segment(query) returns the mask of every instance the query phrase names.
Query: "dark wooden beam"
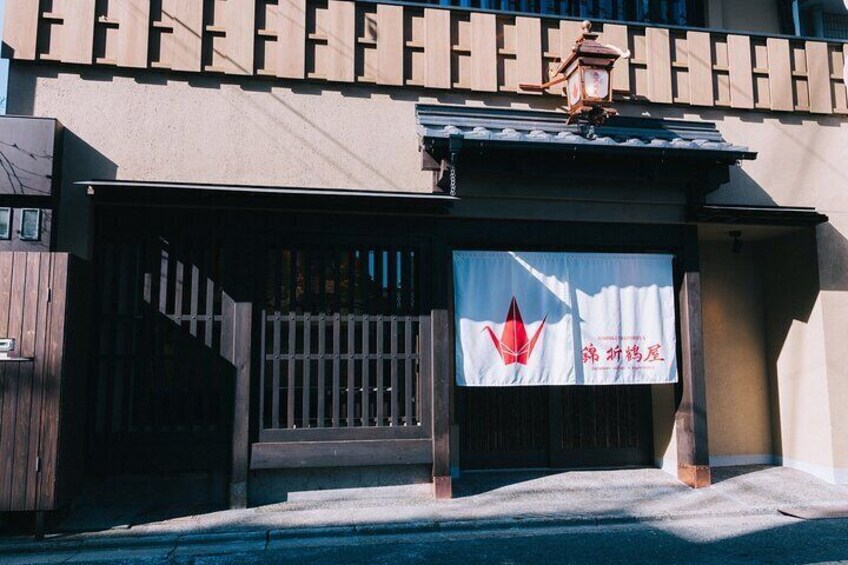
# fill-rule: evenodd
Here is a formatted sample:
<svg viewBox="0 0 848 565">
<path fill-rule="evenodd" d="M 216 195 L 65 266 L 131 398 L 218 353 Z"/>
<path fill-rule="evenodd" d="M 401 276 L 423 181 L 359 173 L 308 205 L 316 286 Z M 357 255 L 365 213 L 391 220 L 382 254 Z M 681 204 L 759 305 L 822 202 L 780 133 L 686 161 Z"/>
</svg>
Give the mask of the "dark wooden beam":
<svg viewBox="0 0 848 565">
<path fill-rule="evenodd" d="M 702 319 L 700 274 L 698 250 L 697 227 L 687 231 L 682 262 L 682 280 L 679 293 L 681 352 L 681 395 L 675 418 L 675 425 L 677 437 L 678 479 L 695 489 L 711 485 L 711 473 L 709 463 L 709 450 Z"/>
<path fill-rule="evenodd" d="M 432 309 L 432 398 L 433 438 L 432 442 L 433 456 L 433 476 L 434 494 L 437 499 L 452 499 L 452 485 L 450 467 L 450 391 L 452 379 L 450 357 L 451 350 L 450 335 L 450 325 L 448 309 Z"/>
<path fill-rule="evenodd" d="M 230 296 L 223 293 L 221 350 L 222 356 L 235 366 L 235 382 L 232 439 L 232 456 L 230 486 L 230 508 L 245 508 L 247 504 L 247 484 L 249 464 L 250 372 L 251 358 L 252 304 L 234 301 Z"/>
<path fill-rule="evenodd" d="M 338 441 L 333 441 L 278 443 L 255 443 L 252 447 L 251 469 L 267 469 L 339 467 L 428 464 L 432 462 L 432 445 L 430 439 L 421 439 Z"/>
</svg>

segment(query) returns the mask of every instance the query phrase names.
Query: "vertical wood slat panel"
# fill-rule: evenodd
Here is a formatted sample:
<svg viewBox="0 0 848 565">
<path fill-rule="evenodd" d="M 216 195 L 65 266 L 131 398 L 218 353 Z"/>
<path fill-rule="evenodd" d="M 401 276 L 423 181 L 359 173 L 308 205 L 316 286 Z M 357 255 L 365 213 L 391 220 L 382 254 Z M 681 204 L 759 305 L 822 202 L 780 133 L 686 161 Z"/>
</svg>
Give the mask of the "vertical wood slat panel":
<svg viewBox="0 0 848 565">
<path fill-rule="evenodd" d="M 42 414 L 44 405 L 47 364 L 47 353 L 50 341 L 49 326 L 50 315 L 49 290 L 52 273 L 52 256 L 47 253 L 42 253 L 41 260 L 39 286 L 42 294 L 39 298 L 37 324 L 37 340 L 34 352 L 34 368 L 35 378 L 33 388 L 38 393 L 33 399 L 33 404 L 31 412 L 30 428 L 33 432 L 30 437 L 30 462 L 31 468 L 35 468 L 35 458 L 40 456 Z M 33 508 L 37 507 L 38 485 L 38 474 L 34 473 L 28 477 L 26 499 L 27 508 Z"/>
<path fill-rule="evenodd" d="M 287 427 L 291 429 L 295 427 L 295 410 L 296 362 L 295 357 L 296 345 L 297 323 L 295 314 L 293 312 L 289 314 L 288 335 L 288 345 L 287 352 L 288 356 L 287 379 L 287 395 L 286 418 Z"/>
<path fill-rule="evenodd" d="M 615 24 L 605 24 L 603 32 L 604 34 L 604 41 L 625 51 L 629 50 L 629 34 L 627 26 Z M 614 91 L 630 93 L 630 64 L 629 59 L 620 58 L 615 64 L 612 80 Z"/>
<path fill-rule="evenodd" d="M 518 84 L 525 83 L 537 83 L 545 81 L 542 74 L 542 49 L 541 20 L 537 18 L 518 16 L 515 21 L 516 25 L 516 50 L 517 80 Z"/>
<path fill-rule="evenodd" d="M 688 66 L 689 74 L 690 104 L 700 106 L 714 106 L 713 96 L 714 92 L 713 83 L 712 43 L 710 33 L 689 31 L 687 37 L 689 55 Z"/>
<path fill-rule="evenodd" d="M 16 364 L 11 366 L 5 366 L 4 378 L 5 382 L 2 388 L 4 395 L 2 410 L 0 414 L 0 430 L 9 430 L 9 433 L 0 434 L 0 499 L 0 508 L 11 509 L 15 437 L 15 421 L 19 399 L 21 382 L 19 377 L 20 365 Z M 12 258 L 9 306 L 8 310 L 6 335 L 20 340 L 20 335 L 22 330 L 23 308 L 23 295 L 26 282 L 25 253 L 14 253 Z"/>
<path fill-rule="evenodd" d="M 169 68 L 175 70 L 197 72 L 201 71 L 203 24 L 203 0 L 162 0 L 162 24 L 172 28 L 171 32 L 163 35 L 162 44 L 163 56 Z"/>
<path fill-rule="evenodd" d="M 556 62 L 556 66 L 569 57 L 576 43 L 577 39 L 581 36 L 582 30 L 581 23 L 573 20 L 561 20 L 559 27 L 559 52 L 560 60 Z M 565 96 L 565 83 L 561 83 L 553 88 L 551 92 L 558 95 Z"/>
<path fill-rule="evenodd" d="M 425 86 L 429 88 L 439 88 L 446 89 L 451 88 L 451 37 L 450 22 L 451 12 L 447 10 L 427 8 L 424 12 L 425 32 L 425 59 L 426 63 L 425 80 Z"/>
<path fill-rule="evenodd" d="M 361 377 L 362 381 L 361 386 L 361 404 L 362 408 L 361 417 L 361 422 L 362 426 L 368 426 L 370 414 L 370 381 L 369 377 L 370 371 L 370 359 L 369 361 L 370 347 L 369 339 L 370 325 L 369 316 L 365 315 L 362 318 L 362 324 L 361 328 L 362 334 L 362 362 Z"/>
<path fill-rule="evenodd" d="M 14 433 L 15 437 L 12 459 L 13 467 L 10 507 L 14 510 L 26 510 L 27 477 L 30 473 L 35 474 L 35 457 L 30 454 L 30 434 L 36 435 L 37 431 L 30 426 L 35 388 L 34 363 L 20 363 L 18 371 L 19 389 Z M 19 336 L 19 355 L 32 358 L 35 354 L 40 286 L 40 258 L 38 253 L 28 253 L 24 255 L 25 281 L 24 293 L 21 297 L 22 304 L 21 329 Z"/>
<path fill-rule="evenodd" d="M 333 351 L 332 360 L 332 416 L 331 421 L 332 427 L 336 428 L 341 427 L 340 400 L 340 389 L 341 385 L 340 374 L 341 344 L 341 316 L 338 312 L 333 315 L 332 342 Z"/>
<path fill-rule="evenodd" d="M 260 371 L 259 402 L 259 416 L 260 430 L 266 427 L 274 427 L 273 422 L 270 426 L 266 426 L 265 417 L 268 412 L 265 405 L 266 398 L 270 398 L 273 405 L 273 394 L 269 396 L 266 391 L 268 370 L 267 372 L 268 361 L 267 357 L 268 347 L 267 341 L 268 337 L 267 327 L 269 322 L 273 323 L 273 319 L 268 317 L 266 310 L 263 309 L 260 314 L 260 354 L 259 373 Z M 273 366 L 278 360 L 276 354 L 271 362 L 273 371 Z"/>
<path fill-rule="evenodd" d="M 148 61 L 149 27 L 150 17 L 150 0 L 121 0 L 116 3 L 114 14 L 118 22 L 117 39 L 118 44 L 116 57 L 118 66 L 137 68 L 146 68 Z M 114 4 L 116 0 L 111 0 Z"/>
<path fill-rule="evenodd" d="M 3 57 L 11 59 L 34 60 L 36 56 L 38 28 L 40 13 L 40 0 L 5 0 L 5 16 L 3 32 Z"/>
<path fill-rule="evenodd" d="M 317 427 L 325 427 L 325 414 L 326 392 L 325 375 L 326 361 L 325 357 L 326 353 L 326 317 L 324 313 L 319 314 L 318 329 L 318 355 L 319 359 L 317 375 L 317 393 L 316 397 L 317 405 Z"/>
<path fill-rule="evenodd" d="M 376 316 L 376 354 L 377 358 L 376 377 L 376 426 L 384 426 L 384 361 L 383 357 L 384 345 L 384 320 L 383 316 Z"/>
<path fill-rule="evenodd" d="M 303 377 L 302 386 L 302 427 L 306 428 L 310 427 L 311 409 L 310 397 L 311 379 L 311 356 L 312 352 L 311 345 L 311 316 L 305 313 L 303 325 L 303 366 L 302 373 Z M 290 355 L 296 353 L 291 350 Z"/>
<path fill-rule="evenodd" d="M 398 412 L 398 352 L 398 330 L 397 317 L 393 314 L 390 319 L 390 376 L 391 382 L 390 402 L 391 404 L 390 409 L 391 425 L 396 427 L 399 423 Z"/>
<path fill-rule="evenodd" d="M 833 114 L 834 102 L 832 98 L 831 77 L 828 46 L 825 42 L 808 41 L 805 46 L 810 96 L 810 112 L 818 114 Z"/>
<path fill-rule="evenodd" d="M 331 81 L 346 82 L 353 82 L 355 78 L 355 3 L 348 0 L 328 0 L 327 30 L 319 30 L 326 33 L 328 59 L 326 63 L 326 78 Z"/>
<path fill-rule="evenodd" d="M 377 67 L 376 80 L 378 84 L 393 85 L 403 85 L 404 77 L 403 63 L 404 59 L 404 20 L 403 7 L 380 4 L 377 8 Z"/>
<path fill-rule="evenodd" d="M 91 64 L 93 60 L 93 50 L 95 11 L 95 0 L 62 0 L 54 10 L 63 18 L 62 24 L 53 26 L 53 30 L 57 52 L 51 52 L 51 56 L 57 57 L 63 62 L 81 64 Z"/>
<path fill-rule="evenodd" d="M 272 376 L 271 403 L 272 401 L 271 427 L 276 428 L 280 427 L 280 389 L 281 365 L 282 361 L 280 356 L 281 352 L 281 347 L 282 321 L 278 312 L 273 318 L 272 343 L 272 351 L 274 358 L 272 364 Z"/>
<path fill-rule="evenodd" d="M 355 423 L 355 362 L 354 358 L 355 350 L 355 318 L 352 314 L 347 317 L 347 385 L 346 389 L 347 409 L 347 427 L 354 427 Z"/>
<path fill-rule="evenodd" d="M 672 93 L 671 57 L 669 31 L 665 29 L 649 27 L 646 30 L 647 54 L 647 62 L 649 94 L 648 98 L 654 103 L 669 103 L 673 102 Z"/>
<path fill-rule="evenodd" d="M 785 39 L 769 38 L 767 42 L 769 79 L 771 103 L 771 109 L 777 111 L 794 111 L 793 96 L 792 71 L 789 41 Z"/>
<path fill-rule="evenodd" d="M 196 264 L 193 262 L 191 266 L 190 311 L 189 333 L 193 336 L 197 336 L 197 318 L 199 310 L 198 306 L 199 298 L 200 272 Z"/>
<path fill-rule="evenodd" d="M 750 109 L 754 108 L 753 70 L 750 37 L 738 35 L 728 35 L 727 39 L 731 93 L 731 107 L 736 108 Z"/>
<path fill-rule="evenodd" d="M 65 254 L 52 254 L 52 262 L 51 299 L 49 328 L 50 340 L 47 353 L 47 365 L 44 382 L 45 392 L 43 403 L 44 414 L 59 414 L 61 403 L 62 358 L 66 331 L 65 317 L 67 298 L 67 278 L 69 266 L 69 256 Z M 56 464 L 59 436 L 58 426 L 48 418 L 43 418 L 41 433 L 42 437 L 41 450 L 43 471 L 40 475 L 41 481 L 39 488 L 38 507 L 42 509 L 51 508 L 55 501 Z"/>
<path fill-rule="evenodd" d="M 406 426 L 411 426 L 414 424 L 413 413 L 413 402 L 414 398 L 413 383 L 413 370 L 412 357 L 413 353 L 412 338 L 412 318 L 409 316 L 404 316 L 404 377 L 405 381 L 404 394 L 405 407 L 404 416 L 404 422 Z"/>
<path fill-rule="evenodd" d="M 493 92 L 498 91 L 497 68 L 497 41 L 496 16 L 493 14 L 473 12 L 470 17 L 471 33 L 471 59 L 472 73 L 471 88 L 476 91 Z"/>
<path fill-rule="evenodd" d="M 255 0 L 228 0 L 220 6 L 225 6 L 220 18 L 216 18 L 216 25 L 225 28 L 225 36 L 223 37 L 221 54 L 226 62 L 224 69 L 226 73 L 240 75 L 252 75 L 254 70 L 255 20 L 256 4 Z"/>
<path fill-rule="evenodd" d="M 275 30 L 277 37 L 275 44 L 276 54 L 275 60 L 276 64 L 275 75 L 281 78 L 304 78 L 305 74 L 306 46 L 306 0 L 280 0 L 278 6 L 271 6 L 276 22 Z"/>
</svg>

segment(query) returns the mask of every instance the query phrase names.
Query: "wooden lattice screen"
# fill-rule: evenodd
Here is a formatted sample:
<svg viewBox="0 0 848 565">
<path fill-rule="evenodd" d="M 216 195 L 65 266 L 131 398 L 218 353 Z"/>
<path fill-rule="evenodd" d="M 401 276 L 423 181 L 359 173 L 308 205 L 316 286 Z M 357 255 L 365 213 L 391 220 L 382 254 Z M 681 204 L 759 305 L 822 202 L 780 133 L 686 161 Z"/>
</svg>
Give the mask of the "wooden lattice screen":
<svg viewBox="0 0 848 565">
<path fill-rule="evenodd" d="M 419 257 L 413 247 L 343 249 L 318 247 L 269 251 L 269 270 L 266 306 L 262 316 L 261 413 L 262 430 L 291 430 L 307 428 L 354 428 L 419 426 L 422 421 L 420 366 L 424 335 L 429 331 L 429 318 L 418 315 L 420 290 L 418 283 Z M 269 435 L 260 432 L 260 440 Z"/>
</svg>

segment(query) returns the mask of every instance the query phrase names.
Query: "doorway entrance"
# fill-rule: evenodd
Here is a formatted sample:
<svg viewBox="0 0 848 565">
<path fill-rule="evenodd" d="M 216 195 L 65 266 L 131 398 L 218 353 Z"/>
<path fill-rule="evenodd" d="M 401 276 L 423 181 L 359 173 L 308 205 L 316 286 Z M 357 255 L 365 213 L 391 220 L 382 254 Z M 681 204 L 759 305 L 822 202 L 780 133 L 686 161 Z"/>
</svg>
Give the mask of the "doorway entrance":
<svg viewBox="0 0 848 565">
<path fill-rule="evenodd" d="M 624 386 L 568 386 L 546 387 L 458 388 L 458 398 L 460 405 L 460 464 L 463 469 L 548 468 L 602 468 L 650 465 L 653 459 L 651 390 L 649 385 L 628 385 Z"/>
</svg>

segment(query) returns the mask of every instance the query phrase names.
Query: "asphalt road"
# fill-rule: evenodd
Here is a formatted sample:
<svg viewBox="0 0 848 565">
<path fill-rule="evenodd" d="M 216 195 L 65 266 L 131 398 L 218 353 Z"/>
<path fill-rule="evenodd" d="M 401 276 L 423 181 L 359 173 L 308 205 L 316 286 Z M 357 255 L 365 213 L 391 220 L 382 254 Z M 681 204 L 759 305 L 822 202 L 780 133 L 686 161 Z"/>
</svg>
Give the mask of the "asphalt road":
<svg viewBox="0 0 848 565">
<path fill-rule="evenodd" d="M 585 563 L 802 563 L 848 561 L 848 520 L 803 521 L 776 515 L 690 519 L 612 525 L 547 528 L 515 528 L 507 530 L 320 538 L 241 541 L 233 540 L 224 545 L 199 545 L 164 548 L 129 548 L 125 551 L 85 552 L 69 555 L 18 556 L 15 563 L 122 563 L 133 565 L 161 563 L 203 565 L 278 563 L 313 564 L 361 563 L 366 564 L 450 564 Z"/>
</svg>

